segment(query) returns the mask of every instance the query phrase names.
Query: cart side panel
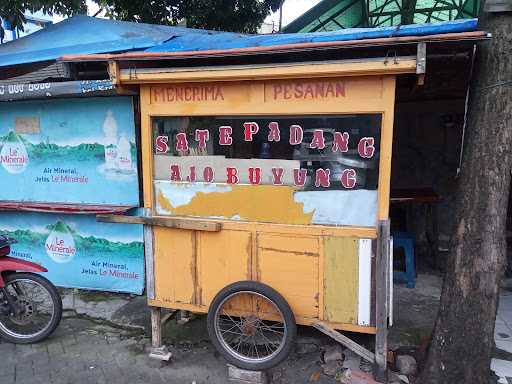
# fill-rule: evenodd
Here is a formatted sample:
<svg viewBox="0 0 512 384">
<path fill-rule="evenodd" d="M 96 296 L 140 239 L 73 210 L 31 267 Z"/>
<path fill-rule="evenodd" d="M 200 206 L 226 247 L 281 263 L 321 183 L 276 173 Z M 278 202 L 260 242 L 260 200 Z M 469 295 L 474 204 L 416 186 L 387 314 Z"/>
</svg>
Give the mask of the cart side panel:
<svg viewBox="0 0 512 384">
<path fill-rule="evenodd" d="M 275 234 L 266 234 L 258 233 L 257 238 L 257 279 L 277 290 L 288 302 L 296 317 L 318 318 L 319 312 L 319 238 L 312 236 L 294 236 Z"/>
<path fill-rule="evenodd" d="M 198 245 L 198 282 L 201 305 L 209 306 L 214 297 L 221 289 L 234 282 L 252 279 L 251 255 L 252 253 L 252 233 L 248 231 L 224 230 L 219 232 L 197 232 L 199 238 Z"/>
<path fill-rule="evenodd" d="M 184 303 L 189 304 L 196 303 L 196 296 L 194 288 L 196 280 L 196 270 L 195 251 L 196 235 L 194 231 L 188 230 L 174 229 L 154 226 L 155 246 L 155 293 L 156 299 L 168 303 Z"/>
<path fill-rule="evenodd" d="M 359 239 L 355 238 L 339 237 L 325 237 L 324 242 L 324 294 L 325 316 L 327 321 L 331 322 L 357 324 L 358 304 L 358 245 Z"/>
</svg>

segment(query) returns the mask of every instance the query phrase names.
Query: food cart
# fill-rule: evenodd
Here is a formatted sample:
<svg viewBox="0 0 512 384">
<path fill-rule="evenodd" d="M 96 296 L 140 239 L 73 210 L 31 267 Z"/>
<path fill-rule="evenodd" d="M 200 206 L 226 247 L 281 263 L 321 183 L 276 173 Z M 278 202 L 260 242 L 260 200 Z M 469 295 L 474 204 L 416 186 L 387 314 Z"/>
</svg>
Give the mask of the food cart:
<svg viewBox="0 0 512 384">
<path fill-rule="evenodd" d="M 343 337 L 337 330 L 375 334 L 378 328 L 375 304 L 380 270 L 384 300 L 388 300 L 389 250 L 376 262 L 381 247 L 386 249 L 389 233 L 387 228 L 395 83 L 395 74 L 416 71 L 416 59 L 408 58 L 389 64 L 379 61 L 360 63 L 333 62 L 320 65 L 283 65 L 271 68 L 228 69 L 224 71 L 193 70 L 176 74 L 166 73 L 167 79 L 140 85 L 144 206 L 148 209 L 149 237 L 146 242 L 149 305 L 153 307 L 154 324 L 160 325 L 159 308 L 170 308 L 208 314 L 208 330 L 214 344 L 228 361 L 242 368 L 258 370 L 271 367 L 286 358 L 294 339 L 296 324 L 312 325 L 331 335 Z M 366 359 L 373 360 L 373 354 L 361 348 Z M 387 314 L 383 314 L 382 321 L 387 326 Z M 379 236 L 379 224 L 384 230 Z"/>
<path fill-rule="evenodd" d="M 208 314 L 208 331 L 213 343 L 227 361 L 243 369 L 263 370 L 278 364 L 289 354 L 298 325 L 314 326 L 376 365 L 377 378 L 385 376 L 388 326 L 392 321 L 392 303 L 389 220 L 390 179 L 396 82 L 399 75 L 412 75 L 419 86 L 424 82 L 426 41 L 465 40 L 482 39 L 482 33 L 472 32 L 460 34 L 404 37 L 317 43 L 222 50 L 70 57 L 66 60 L 109 60 L 110 79 L 123 86 L 139 86 L 141 110 L 141 152 L 145 217 L 100 217 L 101 220 L 145 224 L 145 243 L 148 302 L 152 309 L 154 354 L 169 357 L 161 343 L 162 308 Z M 375 354 L 343 335 L 342 331 L 375 334 Z M 250 65 L 235 55 L 280 54 L 280 60 L 263 56 Z M 329 48 L 353 48 L 341 61 L 338 56 L 316 50 Z M 373 53 L 356 51 L 363 43 L 373 47 Z"/>
</svg>

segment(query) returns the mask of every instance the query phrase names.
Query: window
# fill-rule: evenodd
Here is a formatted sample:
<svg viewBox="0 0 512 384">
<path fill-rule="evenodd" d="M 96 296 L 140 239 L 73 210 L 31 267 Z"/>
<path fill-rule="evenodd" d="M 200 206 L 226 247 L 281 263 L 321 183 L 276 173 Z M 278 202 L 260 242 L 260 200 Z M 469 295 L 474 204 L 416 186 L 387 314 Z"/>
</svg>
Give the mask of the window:
<svg viewBox="0 0 512 384">
<path fill-rule="evenodd" d="M 240 208 L 225 210 L 218 208 L 218 203 L 196 202 L 194 208 L 186 207 L 193 199 L 204 198 L 214 192 L 233 192 L 236 184 L 240 188 L 266 186 L 269 194 L 257 202 L 233 199 L 232 204 L 265 204 L 277 190 L 271 188 L 289 187 L 289 199 L 285 203 L 305 214 L 300 223 L 369 226 L 374 226 L 376 222 L 381 118 L 381 114 L 361 114 L 357 115 L 252 116 L 220 116 L 155 118 L 152 122 L 153 128 L 154 180 L 158 214 L 180 214 L 244 220 L 264 220 L 256 217 L 244 217 L 239 214 Z M 284 214 L 278 219 L 269 219 L 265 215 L 265 221 L 295 223 Z"/>
<path fill-rule="evenodd" d="M 364 189 L 373 190 L 377 189 L 381 116 L 377 115 L 360 115 L 332 116 L 291 116 L 201 117 L 186 117 L 160 118 L 154 120 L 154 151 L 156 162 L 155 172 L 156 179 L 167 179 L 173 181 L 209 182 L 233 184 L 259 184 L 292 185 L 303 190 Z"/>
</svg>

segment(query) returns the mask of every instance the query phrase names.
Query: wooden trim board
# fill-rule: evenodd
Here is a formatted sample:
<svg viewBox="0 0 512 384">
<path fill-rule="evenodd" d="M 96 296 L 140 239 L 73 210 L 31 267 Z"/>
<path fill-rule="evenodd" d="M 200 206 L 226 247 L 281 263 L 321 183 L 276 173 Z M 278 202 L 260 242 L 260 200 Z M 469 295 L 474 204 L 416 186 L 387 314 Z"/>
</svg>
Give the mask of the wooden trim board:
<svg viewBox="0 0 512 384">
<path fill-rule="evenodd" d="M 141 216 L 115 215 L 97 215 L 96 217 L 99 222 L 121 223 L 128 224 L 138 224 L 162 226 L 165 227 L 192 230 L 219 232 L 222 228 L 222 223 L 210 221 L 205 221 L 197 219 L 159 216 L 149 216 L 151 217 Z"/>
</svg>

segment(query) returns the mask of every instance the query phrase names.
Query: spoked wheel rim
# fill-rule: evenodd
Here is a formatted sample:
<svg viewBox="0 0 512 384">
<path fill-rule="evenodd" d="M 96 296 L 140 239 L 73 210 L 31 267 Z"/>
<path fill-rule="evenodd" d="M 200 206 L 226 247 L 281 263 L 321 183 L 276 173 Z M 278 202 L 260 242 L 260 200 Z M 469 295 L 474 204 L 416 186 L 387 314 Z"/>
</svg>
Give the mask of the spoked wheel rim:
<svg viewBox="0 0 512 384">
<path fill-rule="evenodd" d="M 51 325 L 56 314 L 55 304 L 49 291 L 43 285 L 36 281 L 28 279 L 18 279 L 8 282 L 5 287 L 14 300 L 19 311 L 18 315 L 9 313 L 4 314 L 0 314 L 0 329 L 9 336 L 19 339 L 27 339 L 37 337 L 46 331 Z M 2 299 L 5 303 L 6 299 L 2 296 Z"/>
<path fill-rule="evenodd" d="M 239 291 L 229 295 L 217 306 L 214 316 L 215 333 L 221 345 L 230 355 L 239 360 L 249 363 L 261 363 L 271 360 L 283 350 L 287 338 L 288 330 L 283 314 L 274 301 L 262 294 L 252 291 Z M 241 300 L 251 305 L 250 310 L 237 308 L 236 302 Z"/>
</svg>

